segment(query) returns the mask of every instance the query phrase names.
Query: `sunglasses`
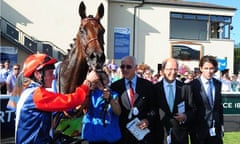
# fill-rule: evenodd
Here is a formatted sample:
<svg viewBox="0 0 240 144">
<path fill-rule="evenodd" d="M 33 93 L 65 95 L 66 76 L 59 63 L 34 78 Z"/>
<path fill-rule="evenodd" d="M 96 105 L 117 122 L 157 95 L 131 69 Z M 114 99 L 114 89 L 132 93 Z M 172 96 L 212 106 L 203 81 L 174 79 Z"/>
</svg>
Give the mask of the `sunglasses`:
<svg viewBox="0 0 240 144">
<path fill-rule="evenodd" d="M 21 68 L 14 68 L 14 70 L 19 70 Z"/>
<path fill-rule="evenodd" d="M 126 68 L 127 69 L 131 69 L 133 67 L 130 65 L 121 65 L 120 68 L 122 69 Z"/>
</svg>

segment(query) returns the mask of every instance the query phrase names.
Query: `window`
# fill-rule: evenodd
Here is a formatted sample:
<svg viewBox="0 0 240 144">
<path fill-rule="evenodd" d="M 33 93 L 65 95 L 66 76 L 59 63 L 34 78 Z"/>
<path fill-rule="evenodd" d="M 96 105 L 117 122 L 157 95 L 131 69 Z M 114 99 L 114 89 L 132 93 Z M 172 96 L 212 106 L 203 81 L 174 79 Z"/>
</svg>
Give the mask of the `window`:
<svg viewBox="0 0 240 144">
<path fill-rule="evenodd" d="M 43 44 L 42 47 L 42 52 L 49 55 L 50 56 L 52 56 L 53 47 L 49 44 Z"/>
<path fill-rule="evenodd" d="M 172 50 L 172 52 L 173 58 L 183 60 L 199 60 L 200 56 L 200 51 L 192 49 L 192 48 L 187 46 L 181 45 L 173 45 Z"/>
<path fill-rule="evenodd" d="M 210 16 L 211 28 L 210 37 L 213 38 L 226 39 L 230 39 L 231 22 L 231 17 L 221 16 Z"/>
<path fill-rule="evenodd" d="M 195 14 L 171 12 L 170 17 L 170 39 L 178 39 L 199 40 L 208 40 L 209 38 L 226 39 L 230 39 L 230 30 L 232 29 L 231 24 L 231 19 L 233 19 L 229 16 L 211 15 L 209 15 Z"/>
<path fill-rule="evenodd" d="M 24 45 L 35 53 L 37 52 L 37 43 L 36 43 L 32 40 L 29 38 L 25 36 L 24 37 Z"/>
<path fill-rule="evenodd" d="M 63 61 L 65 56 L 62 52 L 58 51 L 58 52 L 58 60 L 62 61 L 62 59 Z"/>
<path fill-rule="evenodd" d="M 16 40 L 19 40 L 19 32 L 15 29 L 9 25 L 7 23 L 7 34 Z"/>
<path fill-rule="evenodd" d="M 186 60 L 198 60 L 196 61 L 200 60 L 202 53 L 202 45 L 200 44 L 190 42 L 186 42 L 182 41 L 184 42 L 178 42 L 172 43 L 172 49 L 171 51 L 172 57 L 176 59 L 185 61 Z"/>
</svg>

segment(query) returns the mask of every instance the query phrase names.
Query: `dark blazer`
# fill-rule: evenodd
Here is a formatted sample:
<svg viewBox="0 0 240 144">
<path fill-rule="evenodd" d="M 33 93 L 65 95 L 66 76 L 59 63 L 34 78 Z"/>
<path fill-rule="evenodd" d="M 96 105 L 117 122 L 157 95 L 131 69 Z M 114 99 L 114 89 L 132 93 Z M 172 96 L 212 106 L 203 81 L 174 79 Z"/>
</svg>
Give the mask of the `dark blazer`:
<svg viewBox="0 0 240 144">
<path fill-rule="evenodd" d="M 215 120 L 215 126 L 216 134 L 219 139 L 221 139 L 221 126 L 222 126 L 224 122 L 223 117 L 222 95 L 221 94 L 221 82 L 213 77 L 213 83 L 215 87 L 215 98 L 213 108 L 211 107 L 209 102 L 207 96 L 206 92 L 205 92 L 203 84 L 200 78 L 198 78 L 193 80 L 190 84 L 192 88 L 193 96 L 197 108 L 196 115 L 196 119 L 195 119 L 193 124 L 192 125 L 192 129 L 193 131 L 196 135 L 197 139 L 197 143 L 205 139 L 209 136 L 209 130 L 212 126 L 212 120 Z"/>
<path fill-rule="evenodd" d="M 137 144 L 141 143 L 148 144 L 152 144 L 157 143 L 155 139 L 154 138 L 153 134 L 155 134 L 154 129 L 154 121 L 156 118 L 156 112 L 154 109 L 154 101 L 155 101 L 153 97 L 153 87 L 152 83 L 147 80 L 137 77 L 136 87 L 135 92 L 135 98 L 134 107 L 137 107 L 140 113 L 136 116 L 132 116 L 131 120 L 130 118 L 129 120 L 128 116 L 131 108 L 125 84 L 124 79 L 121 79 L 115 82 L 111 85 L 111 89 L 119 93 L 119 100 L 121 107 L 122 112 L 121 113 L 119 120 L 121 130 L 122 134 L 122 144 Z M 127 129 L 126 126 L 128 122 L 135 118 L 136 117 L 137 117 L 141 120 L 142 119 L 148 119 L 149 123 L 149 128 L 151 132 L 145 136 L 143 140 L 139 142 Z"/>
<path fill-rule="evenodd" d="M 192 99 L 191 91 L 191 87 L 188 85 L 183 85 L 185 84 L 181 82 L 177 80 L 176 81 L 176 90 L 174 104 L 173 112 L 171 112 L 169 107 L 167 101 L 164 90 L 163 80 L 154 85 L 155 93 L 156 96 L 157 94 L 158 102 L 158 106 L 160 117 L 159 123 L 160 121 L 162 127 L 158 128 L 160 130 L 165 127 L 165 136 L 170 134 L 169 133 L 171 128 L 172 128 L 171 137 L 172 143 L 175 144 L 188 144 L 188 124 L 193 120 L 194 116 L 195 107 L 194 103 Z M 178 114 L 178 106 L 181 102 L 185 102 L 185 113 L 187 117 L 186 121 L 182 124 L 181 124 L 173 117 L 177 112 Z"/>
</svg>

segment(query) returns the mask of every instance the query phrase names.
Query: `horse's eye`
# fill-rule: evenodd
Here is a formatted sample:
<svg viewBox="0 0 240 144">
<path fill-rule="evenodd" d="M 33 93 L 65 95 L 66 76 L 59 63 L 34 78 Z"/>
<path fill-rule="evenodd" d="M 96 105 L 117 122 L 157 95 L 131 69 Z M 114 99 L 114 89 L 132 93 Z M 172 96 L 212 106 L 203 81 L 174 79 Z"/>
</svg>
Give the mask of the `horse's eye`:
<svg viewBox="0 0 240 144">
<path fill-rule="evenodd" d="M 80 27 L 79 31 L 82 35 L 84 32 L 84 28 L 82 27 Z"/>
</svg>

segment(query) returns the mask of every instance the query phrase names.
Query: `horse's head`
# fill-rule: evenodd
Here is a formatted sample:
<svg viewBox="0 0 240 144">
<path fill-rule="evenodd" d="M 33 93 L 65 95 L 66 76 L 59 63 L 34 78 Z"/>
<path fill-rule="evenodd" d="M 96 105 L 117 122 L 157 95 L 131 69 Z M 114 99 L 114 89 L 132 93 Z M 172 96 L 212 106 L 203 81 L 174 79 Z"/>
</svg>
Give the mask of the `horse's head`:
<svg viewBox="0 0 240 144">
<path fill-rule="evenodd" d="M 86 8 L 84 3 L 82 2 L 81 1 L 79 8 L 79 14 L 81 17 L 81 23 L 77 37 L 77 39 L 76 40 L 80 42 L 82 44 L 83 48 L 83 52 L 86 58 L 86 60 L 91 69 L 101 69 L 104 63 L 105 59 L 104 49 L 103 44 L 104 46 L 104 40 L 103 35 L 105 31 L 105 30 L 101 24 L 100 21 L 104 14 L 104 8 L 103 4 L 101 4 L 99 5 L 97 13 L 95 17 L 91 16 L 91 15 L 87 17 L 86 14 Z M 78 44 L 78 43 L 79 42 L 75 43 Z"/>
</svg>

